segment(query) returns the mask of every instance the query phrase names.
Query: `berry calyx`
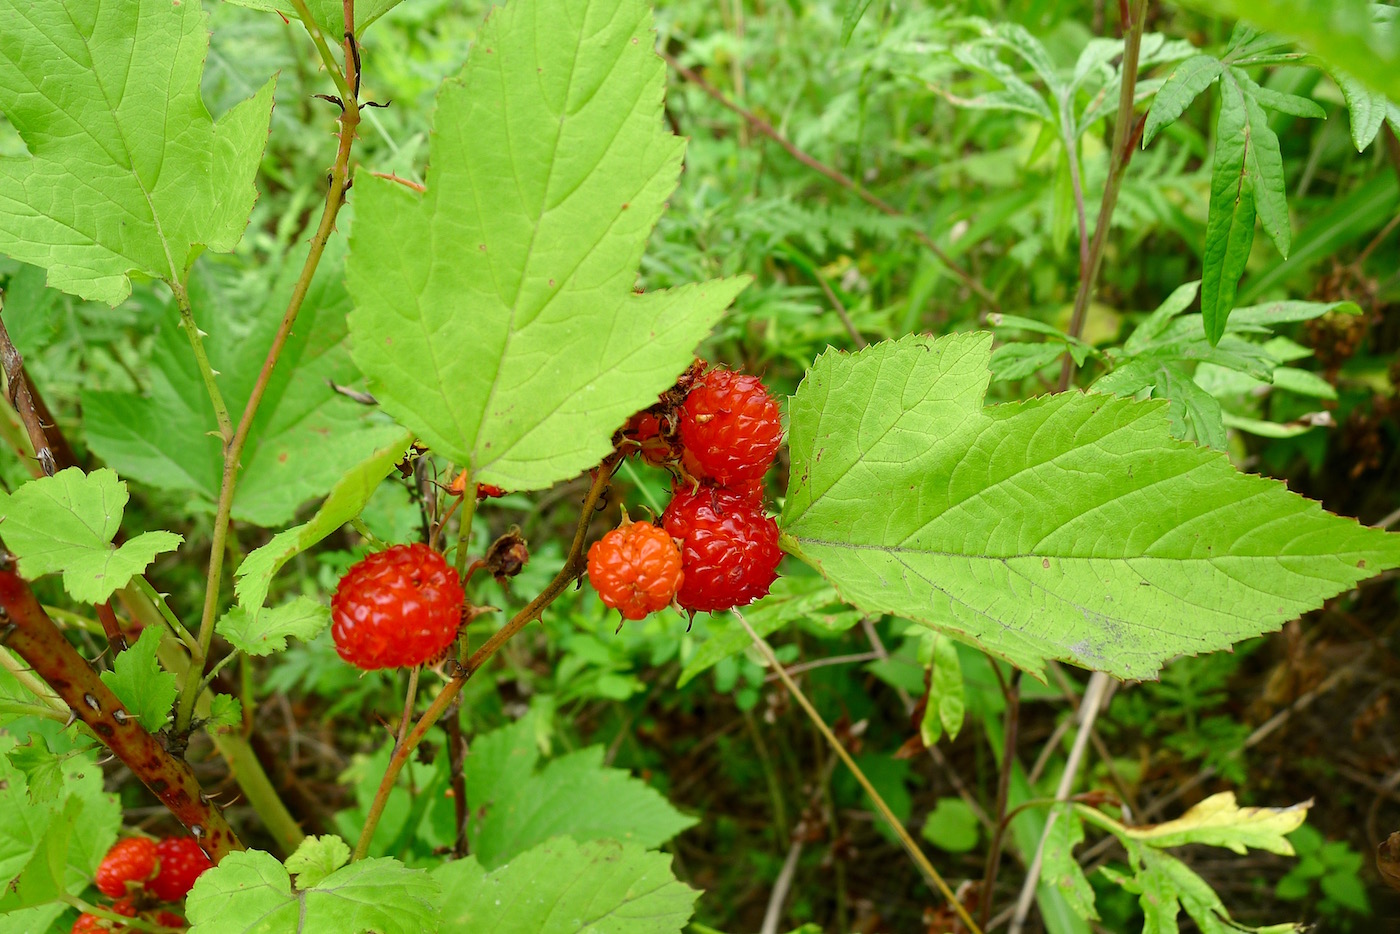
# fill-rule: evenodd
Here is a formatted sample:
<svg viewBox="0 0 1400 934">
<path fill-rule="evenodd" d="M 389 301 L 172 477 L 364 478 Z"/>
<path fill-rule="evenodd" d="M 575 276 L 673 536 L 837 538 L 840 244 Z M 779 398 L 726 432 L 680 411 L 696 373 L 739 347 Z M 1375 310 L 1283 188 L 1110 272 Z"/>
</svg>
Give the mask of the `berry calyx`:
<svg viewBox="0 0 1400 934">
<path fill-rule="evenodd" d="M 760 479 L 771 464 L 782 439 L 780 410 L 758 377 L 717 369 L 705 374 L 690 390 L 680 411 L 678 434 L 684 450 L 684 462 L 688 470 L 700 479 L 711 479 L 719 486 Z"/>
<path fill-rule="evenodd" d="M 624 520 L 623 525 L 609 532 L 590 547 L 587 560 L 587 571 L 590 582 L 606 605 L 619 611 L 625 619 L 640 620 L 650 613 L 670 605 L 683 581 L 681 554 L 675 543 L 665 531 L 649 523 Z"/>
<path fill-rule="evenodd" d="M 763 512 L 760 504 L 755 504 L 742 495 L 719 488 L 702 487 L 696 491 L 677 490 L 662 517 L 664 530 L 680 541 L 684 581 L 675 598 L 684 609 L 710 612 L 743 606 L 766 594 L 777 575 L 776 569 L 782 557 L 777 524 Z"/>
<path fill-rule="evenodd" d="M 398 546 L 370 555 L 349 569 L 340 581 L 332 601 L 332 636 L 341 659 L 363 670 L 413 666 L 429 661 L 447 648 L 458 633 L 465 596 L 457 575 L 443 557 L 426 545 L 418 543 Z"/>
<path fill-rule="evenodd" d="M 131 837 L 119 841 L 111 847 L 100 863 L 95 875 L 95 885 L 100 892 L 112 898 L 119 898 L 128 895 L 128 883 L 139 887 L 156 872 L 157 844 L 146 837 Z"/>
<path fill-rule="evenodd" d="M 638 454 L 648 463 L 658 467 L 675 462 L 679 456 L 678 446 L 675 440 L 674 414 L 670 412 L 660 415 L 651 410 L 644 410 L 633 415 L 622 430 L 622 438 L 627 447 L 623 450 Z"/>
<path fill-rule="evenodd" d="M 199 876 L 213 866 L 193 837 L 164 837 L 157 846 L 159 861 L 159 871 L 148 887 L 151 892 L 164 901 L 174 902 L 185 897 Z"/>
</svg>

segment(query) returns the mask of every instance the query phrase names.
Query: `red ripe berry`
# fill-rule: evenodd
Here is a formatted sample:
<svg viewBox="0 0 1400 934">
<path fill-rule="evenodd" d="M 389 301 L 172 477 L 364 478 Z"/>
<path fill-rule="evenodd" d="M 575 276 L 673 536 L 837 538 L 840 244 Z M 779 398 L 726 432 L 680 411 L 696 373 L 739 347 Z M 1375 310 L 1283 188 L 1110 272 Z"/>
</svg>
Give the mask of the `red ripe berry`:
<svg viewBox="0 0 1400 934">
<path fill-rule="evenodd" d="M 129 882 L 139 886 L 151 877 L 156 868 L 157 845 L 146 837 L 132 837 L 120 840 L 112 846 L 102 860 L 95 874 L 95 884 L 99 891 L 112 898 L 119 898 L 128 894 L 127 887 Z"/>
<path fill-rule="evenodd" d="M 69 934 L 105 934 L 112 929 L 104 925 L 104 920 L 93 914 L 83 913 L 76 920 Z"/>
<path fill-rule="evenodd" d="M 152 920 L 157 924 L 164 927 L 182 929 L 188 926 L 186 919 L 181 916 L 165 910 L 161 910 L 156 912 Z"/>
<path fill-rule="evenodd" d="M 720 486 L 761 478 L 770 466 L 782 439 L 779 407 L 757 377 L 718 369 L 707 372 L 690 391 L 680 412 L 679 431 L 687 468 L 698 477 L 711 479 Z"/>
<path fill-rule="evenodd" d="M 157 846 L 160 862 L 159 871 L 147 888 L 160 899 L 171 903 L 184 897 L 192 887 L 196 879 L 213 865 L 193 837 L 166 837 Z"/>
<path fill-rule="evenodd" d="M 369 556 L 350 568 L 340 581 L 332 601 L 332 633 L 338 653 L 346 662 L 365 670 L 419 665 L 438 655 L 453 641 L 459 628 L 465 595 L 456 574 L 441 555 L 422 544 L 398 545 Z"/>
<path fill-rule="evenodd" d="M 609 532 L 591 546 L 588 553 L 587 570 L 590 582 L 606 605 L 620 611 L 625 619 L 638 620 L 669 605 L 682 585 L 681 555 L 674 542 L 665 531 L 647 522 L 627 522 Z"/>
<path fill-rule="evenodd" d="M 711 612 L 745 605 L 766 594 L 776 577 L 776 568 L 782 556 L 776 523 L 762 512 L 761 505 L 751 502 L 741 495 L 722 489 L 703 487 L 696 491 L 676 491 L 662 518 L 663 526 L 670 535 L 680 540 L 685 581 L 677 594 L 677 603 L 686 609 Z"/>
</svg>

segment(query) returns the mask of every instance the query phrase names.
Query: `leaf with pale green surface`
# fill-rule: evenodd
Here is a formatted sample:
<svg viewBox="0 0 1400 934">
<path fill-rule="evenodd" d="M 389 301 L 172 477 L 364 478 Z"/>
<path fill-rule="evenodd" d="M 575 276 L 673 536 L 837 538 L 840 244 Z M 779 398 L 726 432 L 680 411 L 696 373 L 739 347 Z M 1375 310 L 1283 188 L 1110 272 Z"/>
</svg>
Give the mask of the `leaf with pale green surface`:
<svg viewBox="0 0 1400 934">
<path fill-rule="evenodd" d="M 233 506 L 233 518 L 270 528 L 290 520 L 303 502 L 328 491 L 346 471 L 402 431 L 330 387 L 354 382 L 358 376 L 344 345 L 349 300 L 341 280 L 344 246 L 339 238 L 330 243 L 266 389 L 249 434 Z M 168 306 L 157 338 L 148 393 L 84 392 L 82 397 L 88 441 L 96 454 L 124 475 L 161 489 L 192 492 L 190 507 L 212 510 L 221 488 L 223 456 L 212 405 L 173 306 Z M 250 296 L 246 277 L 231 278 L 202 263 L 190 280 L 190 294 L 223 395 L 236 419 L 251 394 L 302 267 L 306 246 L 291 251 L 270 290 Z"/>
<path fill-rule="evenodd" d="M 329 608 L 306 595 L 276 607 L 248 608 L 241 606 L 232 609 L 220 619 L 216 629 L 234 648 L 255 656 L 267 655 L 285 651 L 287 647 L 287 637 L 292 636 L 305 643 L 313 639 L 331 622 Z"/>
<path fill-rule="evenodd" d="M 296 884 L 299 889 L 310 889 L 350 861 L 351 849 L 340 837 L 333 835 L 324 835 L 305 838 L 293 854 L 284 862 L 288 873 L 296 876 Z"/>
<path fill-rule="evenodd" d="M 609 840 L 578 843 L 566 837 L 550 840 L 512 859 L 509 865 L 487 873 L 473 857 L 443 864 L 432 872 L 445 894 L 442 930 L 482 932 L 486 934 L 665 934 L 683 931 L 700 893 L 673 878 L 668 855 L 648 852 L 640 845 Z"/>
<path fill-rule="evenodd" d="M 314 21 L 322 30 L 329 45 L 337 50 L 341 47 L 339 40 L 344 32 L 344 0 L 306 0 L 306 5 Z M 354 7 L 355 31 L 357 37 L 362 36 L 367 28 L 403 0 L 356 0 Z M 294 4 L 287 0 L 226 0 L 236 5 L 268 12 L 280 12 L 294 23 L 299 22 L 299 14 Z"/>
<path fill-rule="evenodd" d="M 294 889 L 287 869 L 266 851 L 245 851 L 228 854 L 217 866 L 201 875 L 188 896 L 185 910 L 194 930 L 204 934 L 281 934 L 290 930 L 305 934 L 415 934 L 436 929 L 440 896 L 440 885 L 425 871 L 406 868 L 398 859 L 366 858 L 329 874 L 312 887 Z"/>
<path fill-rule="evenodd" d="M 103 468 L 87 474 L 74 467 L 21 485 L 13 494 L 0 493 L 0 520 L 6 545 L 19 560 L 19 573 L 30 579 L 61 572 L 65 589 L 74 600 L 85 603 L 102 603 L 148 566 L 157 554 L 177 548 L 183 538 L 167 531 L 141 533 L 115 548 L 110 543 L 118 530 L 128 498 L 127 486 L 113 471 Z"/>
<path fill-rule="evenodd" d="M 1096 896 L 1078 860 L 1074 855 L 1074 848 L 1085 839 L 1083 824 L 1072 812 L 1068 804 L 1056 804 L 1051 811 L 1053 822 L 1046 838 L 1043 854 L 1042 880 L 1059 889 L 1077 914 L 1086 919 L 1096 920 L 1100 917 L 1095 906 Z"/>
<path fill-rule="evenodd" d="M 135 717 L 148 731 L 156 731 L 164 726 L 178 693 L 175 674 L 162 670 L 156 654 L 162 639 L 160 627 L 148 626 L 142 632 L 138 640 L 116 656 L 112 669 L 101 673 L 101 679 L 125 705 L 127 713 Z"/>
<path fill-rule="evenodd" d="M 973 332 L 934 340 L 915 335 L 849 355 L 828 351 L 815 362 L 790 406 L 791 483 L 780 524 L 785 548 L 817 568 L 857 609 L 905 617 L 962 639 L 1038 675 L 1048 659 L 1059 659 L 1126 678 L 1151 678 L 1171 656 L 1212 651 L 1277 627 L 1377 572 L 1400 565 L 1400 538 L 1330 514 L 1276 482 L 1236 472 L 1224 456 L 1170 439 L 1164 405 L 1073 393 L 984 408 L 991 335 Z"/>
<path fill-rule="evenodd" d="M 248 619 L 237 624 L 237 630 L 250 644 L 263 638 L 262 608 L 273 576 L 291 558 L 316 544 L 358 515 L 383 480 L 404 457 L 412 441 L 412 435 L 400 434 L 343 475 L 335 484 L 315 514 L 308 522 L 279 533 L 266 544 L 250 553 L 237 568 L 235 589 L 240 609 L 248 615 Z M 274 623 L 286 623 L 275 616 Z"/>
<path fill-rule="evenodd" d="M 242 726 L 243 719 L 242 706 L 241 701 L 231 695 L 221 694 L 215 694 L 211 697 L 209 714 L 202 724 L 209 730 L 225 729 Z"/>
<path fill-rule="evenodd" d="M 611 449 L 610 435 L 634 412 L 652 403 L 692 361 L 694 350 L 747 280 L 729 279 L 634 295 L 641 252 L 677 180 L 684 143 L 662 128 L 663 73 L 645 0 L 519 0 L 491 12 L 463 72 L 440 89 L 424 194 L 361 171 L 346 279 L 357 306 L 350 318 L 354 357 L 383 407 L 438 453 L 470 468 L 474 479 L 513 490 L 541 489 L 597 464 Z"/>
<path fill-rule="evenodd" d="M 116 305 L 130 294 L 132 273 L 181 282 L 201 248 L 229 252 L 240 240 L 257 195 L 253 182 L 266 142 L 273 97 L 273 80 L 215 124 L 200 97 L 200 79 L 209 38 L 208 19 L 198 0 L 71 4 L 0 0 L 0 111 L 26 142 L 31 158 L 0 159 L 0 253 L 47 269 L 49 284 L 85 298 Z"/>
</svg>

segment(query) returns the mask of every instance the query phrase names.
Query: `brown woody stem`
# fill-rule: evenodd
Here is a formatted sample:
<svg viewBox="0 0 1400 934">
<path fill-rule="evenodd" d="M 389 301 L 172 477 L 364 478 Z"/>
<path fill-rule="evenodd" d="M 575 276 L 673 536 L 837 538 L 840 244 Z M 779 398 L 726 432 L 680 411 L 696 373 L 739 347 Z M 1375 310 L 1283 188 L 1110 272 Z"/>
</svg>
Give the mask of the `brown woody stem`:
<svg viewBox="0 0 1400 934">
<path fill-rule="evenodd" d="M 27 583 L 17 575 L 7 560 L 0 570 L 0 638 L 33 668 L 67 705 L 169 809 L 215 862 L 231 851 L 245 848 L 218 808 L 208 802 L 188 764 L 170 755 L 157 739 L 130 714 L 85 659 L 81 657 L 46 614 Z"/>
</svg>

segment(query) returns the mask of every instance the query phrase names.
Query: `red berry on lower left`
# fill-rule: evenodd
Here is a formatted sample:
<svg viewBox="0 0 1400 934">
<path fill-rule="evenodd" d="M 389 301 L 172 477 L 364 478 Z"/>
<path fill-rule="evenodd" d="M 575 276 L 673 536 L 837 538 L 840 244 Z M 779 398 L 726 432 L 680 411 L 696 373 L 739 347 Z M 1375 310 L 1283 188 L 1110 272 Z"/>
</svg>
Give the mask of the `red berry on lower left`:
<svg viewBox="0 0 1400 934">
<path fill-rule="evenodd" d="M 95 874 L 95 885 L 100 892 L 112 898 L 120 898 L 128 894 L 128 883 L 140 887 L 156 870 L 157 846 L 154 841 L 144 837 L 130 837 L 116 842 L 103 858 Z"/>
<path fill-rule="evenodd" d="M 340 582 L 332 601 L 332 635 L 338 652 L 345 661 L 364 670 L 417 666 L 437 656 L 450 645 L 458 632 L 465 596 L 458 577 L 442 555 L 423 544 L 397 545 L 369 556 L 350 568 Z"/>
<path fill-rule="evenodd" d="M 185 897 L 201 874 L 213 867 L 212 863 L 192 837 L 169 837 L 161 840 L 157 847 L 159 858 L 159 871 L 148 887 L 151 892 L 164 901 L 175 902 Z"/>
</svg>

